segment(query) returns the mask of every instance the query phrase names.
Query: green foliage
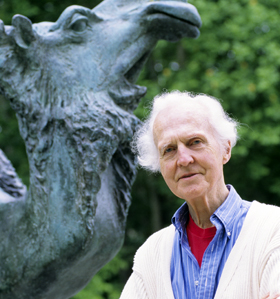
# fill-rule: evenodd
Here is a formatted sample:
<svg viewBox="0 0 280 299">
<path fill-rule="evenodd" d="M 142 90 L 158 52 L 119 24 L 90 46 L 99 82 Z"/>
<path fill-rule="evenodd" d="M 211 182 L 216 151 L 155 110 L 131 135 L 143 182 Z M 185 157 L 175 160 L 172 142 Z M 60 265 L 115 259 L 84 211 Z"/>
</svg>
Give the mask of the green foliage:
<svg viewBox="0 0 280 299">
<path fill-rule="evenodd" d="M 94 279 L 92 279 L 88 285 L 80 292 L 72 298 L 75 299 L 105 299 L 103 298 L 112 299 L 119 298 L 120 293 L 123 286 L 121 283 L 116 283 L 112 284 L 111 281 L 117 277 L 124 268 L 125 270 L 128 266 L 128 262 L 121 256 L 120 252 L 112 261 L 103 267 L 101 271 L 95 275 Z"/>
<path fill-rule="evenodd" d="M 159 93 L 176 89 L 208 94 L 220 98 L 225 109 L 240 122 L 240 139 L 233 151 L 231 160 L 225 167 L 226 182 L 233 184 L 244 199 L 253 200 L 280 205 L 280 169 L 278 165 L 280 160 L 280 51 L 280 36 L 278 30 L 280 26 L 280 0 L 194 0 L 189 1 L 196 6 L 203 20 L 200 37 L 196 40 L 185 39 L 173 44 L 161 40 L 157 45 L 139 79 L 138 84 L 148 86 L 147 94 L 134 113 L 143 120 L 147 115 L 147 107 L 153 97 Z M 159 174 L 155 175 L 140 170 L 132 192 L 133 201 L 129 213 L 125 243 L 119 254 L 94 277 L 87 287 L 73 298 L 78 299 L 118 298 L 122 288 L 131 271 L 133 256 L 136 250 L 152 232 L 169 224 L 173 213 L 182 202 L 171 194 Z M 35 0 L 14 0 L 8 1 L 0 0 L 0 17 L 8 25 L 13 14 L 20 13 L 29 17 L 35 22 L 46 20 L 54 22 L 65 7 L 76 4 L 92 7 L 99 1 L 78 0 L 74 3 L 69 0 L 43 0 L 39 3 Z M 25 182 L 27 181 L 28 166 L 23 148 L 23 144 L 19 137 L 15 118 L 5 101 L 0 97 L 0 128 L 0 146 L 12 161 Z"/>
<path fill-rule="evenodd" d="M 19 1 L 17 0 L 13 0 L 7 1 L 1 0 L 0 3 L 0 19 L 7 25 L 9 25 L 14 14 L 17 13 L 24 15 L 30 18 L 37 15 L 39 11 L 38 6 L 37 6 L 33 4 L 28 0 L 23 0 Z"/>
<path fill-rule="evenodd" d="M 25 147 L 24 143 L 19 134 L 17 120 L 15 115 L 9 104 L 5 98 L 0 95 L 0 147 L 4 152 L 8 158 L 12 161 L 13 165 L 16 169 L 19 176 L 27 186 L 29 182 L 29 170 L 26 153 L 25 151 Z"/>
</svg>

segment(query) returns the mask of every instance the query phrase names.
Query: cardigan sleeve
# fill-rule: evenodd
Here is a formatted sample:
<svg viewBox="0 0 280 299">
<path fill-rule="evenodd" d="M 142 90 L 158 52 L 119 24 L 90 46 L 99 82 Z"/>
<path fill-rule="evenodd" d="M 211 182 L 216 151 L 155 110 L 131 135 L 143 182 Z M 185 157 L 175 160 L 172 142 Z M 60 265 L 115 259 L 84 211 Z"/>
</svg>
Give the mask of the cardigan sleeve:
<svg viewBox="0 0 280 299">
<path fill-rule="evenodd" d="M 148 296 L 145 289 L 144 283 L 142 279 L 137 273 L 133 272 L 127 282 L 121 294 L 120 299 L 148 299 Z"/>
<path fill-rule="evenodd" d="M 134 258 L 133 272 L 126 284 L 121 295 L 120 299 L 174 299 L 170 275 L 170 263 L 173 245 L 173 241 L 175 233 L 175 229 L 173 225 L 172 225 L 159 231 L 150 236 L 148 239 L 137 251 Z"/>
<path fill-rule="evenodd" d="M 270 255 L 265 266 L 261 277 L 260 286 L 260 298 L 264 298 L 270 291 L 271 296 L 272 295 L 280 294 L 280 246 L 274 250 L 273 251 Z"/>
</svg>

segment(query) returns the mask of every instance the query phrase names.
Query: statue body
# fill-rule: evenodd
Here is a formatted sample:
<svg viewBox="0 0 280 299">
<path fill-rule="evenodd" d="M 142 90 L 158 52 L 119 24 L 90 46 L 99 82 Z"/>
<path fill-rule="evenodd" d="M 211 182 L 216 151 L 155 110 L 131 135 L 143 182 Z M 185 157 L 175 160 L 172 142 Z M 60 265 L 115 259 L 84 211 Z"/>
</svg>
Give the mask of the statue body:
<svg viewBox="0 0 280 299">
<path fill-rule="evenodd" d="M 175 41 L 185 36 L 196 38 L 199 34 L 200 19 L 193 5 L 178 1 L 106 0 L 92 10 L 78 6 L 68 7 L 55 23 L 47 22 L 32 24 L 29 19 L 19 15 L 14 16 L 11 26 L 6 26 L 0 21 L 0 91 L 10 102 L 18 117 L 20 133 L 26 145 L 30 171 L 30 186 L 28 191 L 15 173 L 11 164 L 0 150 L 0 299 L 67 299 L 83 288 L 97 271 L 115 255 L 122 245 L 127 213 L 130 202 L 130 190 L 136 174 L 136 161 L 128 146 L 139 121 L 132 113 L 147 89 L 134 84 L 149 54 L 159 39 Z"/>
</svg>

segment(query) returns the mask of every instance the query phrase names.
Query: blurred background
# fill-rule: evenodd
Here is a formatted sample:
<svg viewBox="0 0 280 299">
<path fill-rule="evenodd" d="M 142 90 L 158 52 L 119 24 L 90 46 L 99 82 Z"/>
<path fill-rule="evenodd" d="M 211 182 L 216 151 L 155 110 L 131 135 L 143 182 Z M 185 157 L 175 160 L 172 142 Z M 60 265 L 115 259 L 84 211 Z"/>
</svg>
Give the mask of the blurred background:
<svg viewBox="0 0 280 299">
<path fill-rule="evenodd" d="M 148 91 L 135 113 L 141 120 L 148 115 L 147 107 L 153 97 L 161 92 L 175 90 L 205 93 L 219 98 L 227 112 L 241 123 L 239 131 L 240 139 L 233 151 L 231 160 L 225 167 L 225 182 L 232 184 L 243 198 L 250 201 L 255 200 L 280 206 L 280 32 L 280 0 L 194 0 L 188 1 L 196 6 L 201 16 L 203 23 L 200 36 L 197 40 L 185 39 L 173 44 L 161 40 L 153 52 L 139 78 L 138 84 L 148 86 Z M 125 241 L 122 249 L 117 256 L 96 275 L 84 290 L 71 299 L 117 299 L 130 274 L 134 253 L 149 235 L 161 228 L 170 224 L 170 220 L 174 212 L 183 202 L 171 194 L 159 174 L 150 174 L 140 169 L 132 191 L 132 204 L 129 211 Z M 6 25 L 10 25 L 13 14 L 21 14 L 30 18 L 32 22 L 55 21 L 66 7 L 75 4 L 92 8 L 102 1 L 91 0 L 0 0 L 0 17 Z M 19 135 L 17 120 L 7 101 L 0 95 L 0 147 L 12 162 L 23 181 L 27 186 L 29 182 L 28 165 L 24 144 Z"/>
</svg>

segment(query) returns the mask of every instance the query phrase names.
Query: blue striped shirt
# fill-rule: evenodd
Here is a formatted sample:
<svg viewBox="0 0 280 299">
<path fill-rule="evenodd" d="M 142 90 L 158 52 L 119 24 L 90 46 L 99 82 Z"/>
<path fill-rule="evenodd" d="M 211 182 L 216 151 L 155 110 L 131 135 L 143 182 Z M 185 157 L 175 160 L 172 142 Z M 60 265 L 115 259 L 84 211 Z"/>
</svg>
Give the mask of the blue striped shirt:
<svg viewBox="0 0 280 299">
<path fill-rule="evenodd" d="M 224 202 L 214 213 L 209 219 L 216 227 L 216 234 L 204 253 L 202 263 L 200 268 L 196 259 L 192 253 L 189 246 L 186 230 L 186 225 L 188 221 L 189 214 L 186 202 L 177 210 L 172 219 L 172 223 L 176 228 L 171 261 L 171 278 L 173 291 L 175 299 L 210 299 L 214 298 L 223 269 L 229 255 L 238 237 L 251 203 L 241 199 L 233 187 L 229 185 L 226 185 L 230 191 L 228 196 Z"/>
</svg>

